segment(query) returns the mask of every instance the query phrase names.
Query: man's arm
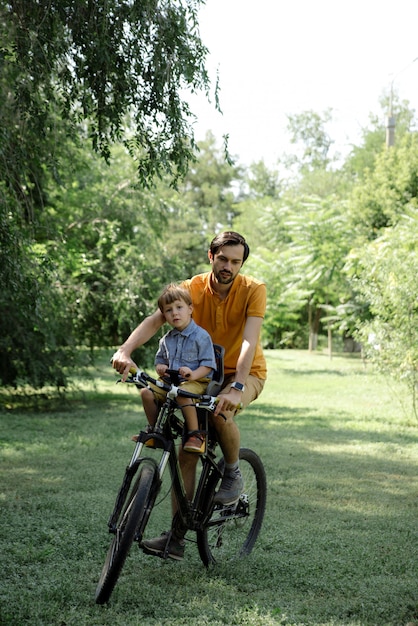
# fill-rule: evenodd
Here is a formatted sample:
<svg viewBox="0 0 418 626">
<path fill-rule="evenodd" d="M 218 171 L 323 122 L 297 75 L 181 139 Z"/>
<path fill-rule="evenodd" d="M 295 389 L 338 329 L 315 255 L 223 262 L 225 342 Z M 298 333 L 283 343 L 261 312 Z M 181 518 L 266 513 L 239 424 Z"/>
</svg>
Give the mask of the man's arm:
<svg viewBox="0 0 418 626">
<path fill-rule="evenodd" d="M 247 378 L 251 370 L 255 353 L 258 343 L 263 320 L 263 318 L 257 317 L 248 317 L 245 326 L 243 336 L 243 340 L 234 378 L 235 381 L 245 384 Z"/>
<path fill-rule="evenodd" d="M 131 367 L 138 368 L 131 357 L 133 351 L 148 341 L 161 327 L 166 320 L 159 309 L 157 311 L 143 320 L 139 326 L 135 329 L 124 343 L 115 353 L 112 358 L 113 367 L 122 375 L 122 380 L 125 381 L 129 373 Z"/>
<path fill-rule="evenodd" d="M 240 354 L 238 358 L 236 371 L 234 377 L 234 381 L 245 384 L 251 369 L 263 321 L 262 317 L 248 317 L 245 325 L 242 344 Z M 221 394 L 219 397 L 219 403 L 215 412 L 216 415 L 223 410 L 232 410 L 232 407 L 237 405 L 241 400 L 241 391 L 232 388 L 227 394 Z"/>
</svg>

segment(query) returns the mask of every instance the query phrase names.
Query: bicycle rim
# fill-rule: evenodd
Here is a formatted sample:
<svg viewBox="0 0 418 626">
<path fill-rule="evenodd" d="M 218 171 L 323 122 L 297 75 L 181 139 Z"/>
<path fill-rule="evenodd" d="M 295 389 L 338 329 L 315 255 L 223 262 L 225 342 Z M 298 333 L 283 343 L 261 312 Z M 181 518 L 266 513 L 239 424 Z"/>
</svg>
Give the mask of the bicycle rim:
<svg viewBox="0 0 418 626">
<path fill-rule="evenodd" d="M 257 454 L 251 450 L 242 447 L 240 451 L 240 469 L 243 476 L 244 484 L 243 491 L 237 504 L 227 507 L 215 507 L 205 528 L 197 533 L 197 540 L 200 557 L 206 566 L 219 562 L 229 562 L 247 555 L 251 552 L 260 530 L 263 520 L 266 502 L 266 479 L 263 465 Z M 219 463 L 223 465 L 223 460 Z"/>
<path fill-rule="evenodd" d="M 157 467 L 155 463 L 148 462 L 140 465 L 138 476 L 128 496 L 116 528 L 116 531 L 106 557 L 96 591 L 95 599 L 97 604 L 102 604 L 108 601 L 120 574 L 134 539 L 140 540 L 150 513 L 156 494 Z"/>
</svg>

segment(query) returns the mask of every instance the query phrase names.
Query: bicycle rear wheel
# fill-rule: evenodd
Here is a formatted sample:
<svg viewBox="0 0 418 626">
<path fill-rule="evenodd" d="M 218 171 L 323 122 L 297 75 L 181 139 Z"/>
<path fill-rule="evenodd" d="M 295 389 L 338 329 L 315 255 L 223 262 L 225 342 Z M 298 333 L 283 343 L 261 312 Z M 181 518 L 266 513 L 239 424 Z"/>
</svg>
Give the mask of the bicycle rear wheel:
<svg viewBox="0 0 418 626">
<path fill-rule="evenodd" d="M 140 464 L 138 475 L 128 496 L 117 524 L 115 533 L 104 564 L 96 591 L 95 599 L 97 604 L 103 604 L 108 601 L 117 581 L 132 544 L 134 540 L 140 540 L 152 509 L 158 490 L 157 486 L 158 476 L 157 464 L 150 458 Z"/>
<path fill-rule="evenodd" d="M 206 566 L 219 562 L 225 562 L 237 559 L 247 555 L 251 552 L 260 531 L 264 515 L 266 503 L 266 479 L 264 467 L 258 455 L 250 449 L 242 448 L 240 452 L 240 467 L 244 482 L 243 491 L 237 503 L 231 506 L 215 506 L 210 519 L 204 529 L 197 532 L 197 541 L 200 557 Z M 219 464 L 221 468 L 224 464 L 223 458 Z"/>
</svg>

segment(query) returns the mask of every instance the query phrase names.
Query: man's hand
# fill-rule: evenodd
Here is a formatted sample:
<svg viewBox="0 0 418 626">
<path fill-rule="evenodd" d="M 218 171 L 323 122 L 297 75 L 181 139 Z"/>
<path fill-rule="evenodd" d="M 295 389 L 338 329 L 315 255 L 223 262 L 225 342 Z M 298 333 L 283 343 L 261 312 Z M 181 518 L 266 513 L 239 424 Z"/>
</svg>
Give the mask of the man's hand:
<svg viewBox="0 0 418 626">
<path fill-rule="evenodd" d="M 121 374 L 123 383 L 125 382 L 130 372 L 131 368 L 134 368 L 135 370 L 139 369 L 128 353 L 125 352 L 121 346 L 114 354 L 111 361 L 114 369 Z"/>
<path fill-rule="evenodd" d="M 239 390 L 231 389 L 227 393 L 218 395 L 218 403 L 214 413 L 215 416 L 227 411 L 235 411 L 240 403 L 242 394 Z"/>
</svg>

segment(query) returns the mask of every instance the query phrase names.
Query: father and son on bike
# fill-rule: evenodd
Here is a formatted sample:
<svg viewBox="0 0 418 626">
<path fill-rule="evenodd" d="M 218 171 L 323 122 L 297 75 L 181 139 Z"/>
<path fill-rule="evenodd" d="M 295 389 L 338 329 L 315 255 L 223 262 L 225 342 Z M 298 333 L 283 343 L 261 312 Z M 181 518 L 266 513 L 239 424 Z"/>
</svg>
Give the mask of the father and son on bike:
<svg viewBox="0 0 418 626">
<path fill-rule="evenodd" d="M 249 254 L 249 248 L 243 236 L 233 231 L 219 233 L 211 242 L 208 253 L 211 271 L 193 276 L 176 287 L 171 285 L 161 294 L 156 312 L 144 319 L 113 356 L 113 367 L 126 379 L 131 368 L 136 366 L 131 357 L 132 352 L 155 335 L 165 322 L 173 327 L 160 341 L 156 359 L 156 373 L 162 378 L 167 369 L 178 369 L 181 376 L 185 378 L 184 388 L 199 394 L 208 383 L 215 367 L 212 342 L 224 347 L 224 382 L 212 420 L 225 461 L 225 469 L 220 488 L 215 496 L 215 504 L 230 505 L 237 501 L 244 486 L 239 466 L 240 432 L 234 419 L 238 405 L 243 409 L 260 395 L 266 379 L 266 364 L 260 341 L 260 333 L 266 307 L 266 284 L 239 273 Z M 196 466 L 203 443 L 194 407 L 189 406 L 183 410 L 189 436 L 185 440 L 179 451 L 179 461 L 187 497 L 192 500 L 195 487 Z M 171 532 L 143 542 L 144 551 L 157 555 L 163 551 L 177 559 L 182 558 L 185 544 L 181 531 L 173 527 Z M 144 388 L 141 393 L 145 412 L 150 426 L 154 424 L 157 412 L 154 392 Z M 176 511 L 173 502 L 173 520 Z"/>
</svg>

